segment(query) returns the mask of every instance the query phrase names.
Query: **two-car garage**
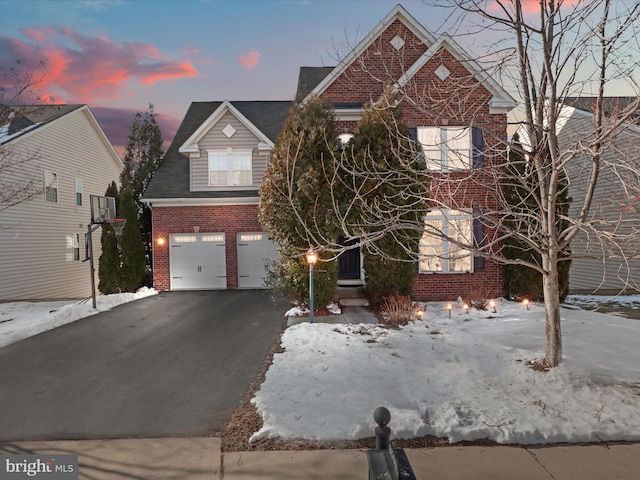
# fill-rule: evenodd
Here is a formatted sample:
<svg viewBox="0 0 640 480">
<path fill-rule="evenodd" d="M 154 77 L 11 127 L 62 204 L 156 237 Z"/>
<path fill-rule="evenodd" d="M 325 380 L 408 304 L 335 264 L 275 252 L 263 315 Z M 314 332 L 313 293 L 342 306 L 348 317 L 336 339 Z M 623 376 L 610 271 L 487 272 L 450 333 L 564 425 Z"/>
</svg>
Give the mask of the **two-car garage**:
<svg viewBox="0 0 640 480">
<path fill-rule="evenodd" d="M 227 273 L 227 239 L 224 232 L 173 233 L 169 237 L 169 253 L 171 286 L 172 290 L 224 289 L 228 288 Z M 238 232 L 235 240 L 237 268 L 237 288 L 265 288 L 264 283 L 266 275 L 266 259 L 276 259 L 276 247 L 268 238 L 266 232 Z"/>
</svg>

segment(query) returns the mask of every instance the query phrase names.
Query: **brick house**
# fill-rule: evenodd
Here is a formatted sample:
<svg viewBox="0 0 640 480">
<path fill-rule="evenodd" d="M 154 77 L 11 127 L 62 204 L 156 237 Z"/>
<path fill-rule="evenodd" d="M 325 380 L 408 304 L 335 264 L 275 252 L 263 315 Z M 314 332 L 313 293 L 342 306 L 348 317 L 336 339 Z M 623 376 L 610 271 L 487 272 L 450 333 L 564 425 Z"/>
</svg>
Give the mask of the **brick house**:
<svg viewBox="0 0 640 480">
<path fill-rule="evenodd" d="M 291 101 L 193 102 L 159 168 L 143 197 L 153 210 L 154 266 L 154 285 L 158 289 L 260 288 L 264 275 L 264 258 L 275 257 L 275 250 L 257 219 L 258 193 L 261 179 L 265 172 L 271 149 L 292 105 Z M 467 212 L 491 201 L 481 181 L 465 182 L 470 173 L 495 157 L 482 152 L 505 151 L 507 115 L 516 102 L 494 81 L 447 34 L 436 39 L 399 4 L 335 67 L 301 67 L 296 98 L 303 100 L 311 95 L 325 97 L 334 104 L 341 138 L 348 139 L 356 129 L 364 104 L 374 101 L 391 88 L 398 92 L 406 123 L 427 154 L 434 178 L 459 179 L 464 186 L 451 199 L 459 210 L 435 209 L 425 222 L 440 222 L 445 229 L 454 225 L 459 235 L 479 237 L 493 233 L 481 231 Z M 477 288 L 496 295 L 502 291 L 502 277 L 499 265 L 425 235 L 421 243 L 417 277 L 414 283 L 414 296 L 420 300 L 441 300 L 455 298 Z M 339 285 L 359 285 L 366 283 L 366 274 L 360 267 L 360 251 L 355 249 L 345 252 L 340 260 Z"/>
</svg>

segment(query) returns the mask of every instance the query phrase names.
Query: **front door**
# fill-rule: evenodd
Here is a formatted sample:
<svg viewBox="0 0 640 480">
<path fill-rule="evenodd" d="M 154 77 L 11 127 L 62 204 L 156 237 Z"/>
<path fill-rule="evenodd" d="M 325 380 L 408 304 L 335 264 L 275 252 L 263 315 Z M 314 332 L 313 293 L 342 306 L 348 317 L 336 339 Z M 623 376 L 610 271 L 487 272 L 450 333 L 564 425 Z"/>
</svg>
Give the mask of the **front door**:
<svg viewBox="0 0 640 480">
<path fill-rule="evenodd" d="M 360 248 L 356 247 L 343 251 L 338 258 L 338 280 L 361 280 L 361 261 Z M 342 237 L 339 240 L 340 245 L 349 246 L 353 245 L 358 242 L 356 240 L 346 241 Z"/>
</svg>

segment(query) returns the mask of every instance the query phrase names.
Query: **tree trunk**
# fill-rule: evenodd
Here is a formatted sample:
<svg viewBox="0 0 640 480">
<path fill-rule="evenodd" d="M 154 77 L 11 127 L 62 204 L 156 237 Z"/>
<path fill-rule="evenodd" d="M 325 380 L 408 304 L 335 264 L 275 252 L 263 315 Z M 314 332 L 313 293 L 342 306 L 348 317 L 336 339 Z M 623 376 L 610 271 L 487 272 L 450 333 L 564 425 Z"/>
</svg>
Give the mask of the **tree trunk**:
<svg viewBox="0 0 640 480">
<path fill-rule="evenodd" d="M 558 280 L 557 256 L 550 255 L 546 264 L 546 272 L 543 276 L 543 286 L 545 317 L 545 334 L 546 338 L 545 347 L 545 366 L 552 367 L 558 366 L 562 359 L 562 345 L 559 289 Z"/>
</svg>

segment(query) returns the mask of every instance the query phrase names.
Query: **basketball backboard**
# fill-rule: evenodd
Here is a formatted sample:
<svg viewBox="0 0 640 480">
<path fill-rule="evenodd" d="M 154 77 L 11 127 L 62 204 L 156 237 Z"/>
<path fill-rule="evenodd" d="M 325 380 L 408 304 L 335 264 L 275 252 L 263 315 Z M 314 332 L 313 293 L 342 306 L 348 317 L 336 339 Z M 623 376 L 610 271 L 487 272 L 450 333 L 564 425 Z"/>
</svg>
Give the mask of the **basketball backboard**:
<svg viewBox="0 0 640 480">
<path fill-rule="evenodd" d="M 94 195 L 90 195 L 91 217 L 91 224 L 99 224 L 103 223 L 107 220 L 116 219 L 116 206 L 114 197 L 110 197 Z"/>
</svg>

